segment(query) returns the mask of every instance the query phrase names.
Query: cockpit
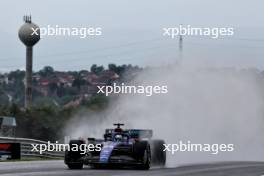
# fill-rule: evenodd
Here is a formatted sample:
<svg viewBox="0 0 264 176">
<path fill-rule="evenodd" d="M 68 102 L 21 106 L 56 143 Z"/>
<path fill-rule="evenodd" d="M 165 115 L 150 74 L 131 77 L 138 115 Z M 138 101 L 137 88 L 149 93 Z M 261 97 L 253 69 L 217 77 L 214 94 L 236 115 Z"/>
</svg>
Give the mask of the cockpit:
<svg viewBox="0 0 264 176">
<path fill-rule="evenodd" d="M 113 141 L 118 142 L 127 142 L 129 138 L 126 134 L 120 134 L 116 133 L 118 134 L 113 134 Z"/>
</svg>

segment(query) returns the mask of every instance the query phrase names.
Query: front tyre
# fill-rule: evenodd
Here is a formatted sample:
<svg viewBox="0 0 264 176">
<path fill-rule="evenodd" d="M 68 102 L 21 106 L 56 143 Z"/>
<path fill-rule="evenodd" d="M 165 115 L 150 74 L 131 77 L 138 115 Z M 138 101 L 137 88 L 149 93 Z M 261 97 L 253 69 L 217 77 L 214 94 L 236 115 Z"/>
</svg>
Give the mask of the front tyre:
<svg viewBox="0 0 264 176">
<path fill-rule="evenodd" d="M 69 169 L 83 169 L 83 164 L 81 163 L 68 163 L 67 165 Z"/>
<path fill-rule="evenodd" d="M 72 148 L 77 146 L 78 148 L 79 149 L 80 149 L 80 145 L 86 144 L 83 142 L 85 141 L 77 140 L 71 140 L 69 144 L 70 146 L 70 150 L 65 152 L 65 154 L 64 161 L 66 165 L 67 165 L 69 169 L 82 169 L 83 167 L 83 162 L 81 158 L 85 155 L 83 154 L 82 154 L 80 150 L 75 151 L 75 149 L 73 152 Z"/>
<path fill-rule="evenodd" d="M 134 156 L 138 161 L 140 163 L 137 168 L 140 169 L 148 170 L 150 168 L 151 160 L 151 153 L 150 146 L 148 141 L 140 141 L 136 142 L 133 146 L 133 154 Z"/>
<path fill-rule="evenodd" d="M 151 160 L 151 156 L 150 147 L 149 146 L 145 149 L 143 159 L 143 163 L 141 167 L 141 169 L 145 170 L 149 170 L 150 168 Z"/>
</svg>

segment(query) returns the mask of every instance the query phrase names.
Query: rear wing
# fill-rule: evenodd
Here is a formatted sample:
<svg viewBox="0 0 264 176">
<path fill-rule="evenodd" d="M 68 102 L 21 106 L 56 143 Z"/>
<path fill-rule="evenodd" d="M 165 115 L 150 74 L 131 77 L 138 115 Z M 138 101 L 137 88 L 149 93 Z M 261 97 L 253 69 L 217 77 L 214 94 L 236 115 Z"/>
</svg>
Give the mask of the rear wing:
<svg viewBox="0 0 264 176">
<path fill-rule="evenodd" d="M 153 131 L 148 129 L 127 129 L 122 132 L 126 134 L 127 134 L 132 138 L 152 138 L 153 134 Z M 106 129 L 105 132 L 105 136 L 110 136 L 116 131 L 113 129 Z"/>
<path fill-rule="evenodd" d="M 87 139 L 89 144 L 94 144 L 101 143 L 105 140 L 102 139 L 90 138 Z"/>
<path fill-rule="evenodd" d="M 153 131 L 152 130 L 144 129 L 145 130 L 139 129 L 130 129 L 128 130 L 127 130 L 131 137 L 132 138 L 152 138 L 153 134 Z"/>
</svg>

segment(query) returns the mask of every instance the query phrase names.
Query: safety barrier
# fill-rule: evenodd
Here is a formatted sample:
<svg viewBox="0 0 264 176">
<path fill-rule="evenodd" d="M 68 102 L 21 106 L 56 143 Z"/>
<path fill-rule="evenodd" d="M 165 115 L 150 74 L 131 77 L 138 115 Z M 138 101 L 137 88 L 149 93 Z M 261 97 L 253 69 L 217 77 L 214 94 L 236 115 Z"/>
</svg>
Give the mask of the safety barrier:
<svg viewBox="0 0 264 176">
<path fill-rule="evenodd" d="M 38 151 L 32 150 L 33 148 L 32 144 L 48 144 L 46 143 L 48 142 L 39 140 L 24 138 L 4 137 L 0 137 L 0 143 L 20 143 L 21 149 L 21 157 L 24 158 L 36 158 L 34 157 L 43 158 L 51 158 L 58 159 L 63 157 L 64 156 L 64 152 L 57 151 L 49 152 L 46 151 L 41 154 Z"/>
</svg>

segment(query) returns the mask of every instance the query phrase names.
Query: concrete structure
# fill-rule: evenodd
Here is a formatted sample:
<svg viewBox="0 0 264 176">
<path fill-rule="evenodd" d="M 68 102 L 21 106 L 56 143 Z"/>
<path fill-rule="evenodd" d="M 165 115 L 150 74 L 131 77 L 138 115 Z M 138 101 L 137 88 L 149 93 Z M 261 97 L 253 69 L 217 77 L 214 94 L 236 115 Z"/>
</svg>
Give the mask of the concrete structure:
<svg viewBox="0 0 264 176">
<path fill-rule="evenodd" d="M 35 24 L 31 22 L 31 16 L 24 16 L 24 20 L 25 24 L 22 25 L 19 30 L 18 35 L 20 40 L 25 44 L 26 48 L 26 73 L 25 92 L 25 108 L 29 108 L 31 106 L 32 100 L 32 72 L 33 56 L 32 58 L 33 52 L 33 47 L 40 39 L 40 32 L 39 27 Z"/>
<path fill-rule="evenodd" d="M 16 119 L 13 117 L 0 117 L 0 136 L 9 137 L 14 137 L 15 135 L 15 130 L 17 125 L 16 123 Z"/>
</svg>

